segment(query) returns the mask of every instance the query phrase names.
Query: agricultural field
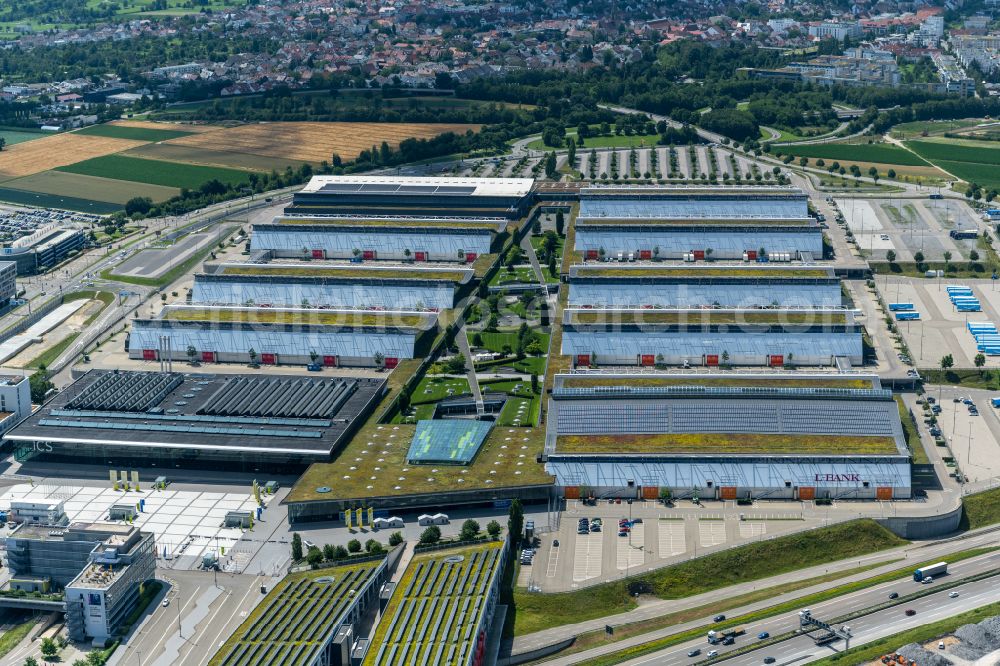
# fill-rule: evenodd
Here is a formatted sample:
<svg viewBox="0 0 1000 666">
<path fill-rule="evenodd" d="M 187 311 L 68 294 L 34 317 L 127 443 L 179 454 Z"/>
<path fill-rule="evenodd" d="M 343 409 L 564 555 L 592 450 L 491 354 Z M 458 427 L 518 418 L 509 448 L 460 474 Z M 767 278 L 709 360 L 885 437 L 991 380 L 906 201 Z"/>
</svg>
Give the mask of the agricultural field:
<svg viewBox="0 0 1000 666">
<path fill-rule="evenodd" d="M 28 131 L 10 130 L 4 129 L 0 131 L 0 138 L 4 138 L 6 146 L 11 146 L 16 144 L 34 140 L 49 136 L 47 133 Z"/>
<path fill-rule="evenodd" d="M 179 138 L 185 136 L 191 135 L 191 132 L 170 129 L 139 127 L 114 124 L 105 124 L 93 125 L 76 131 L 75 134 L 89 136 L 100 136 L 141 141 L 156 142 Z"/>
<path fill-rule="evenodd" d="M 406 138 L 431 138 L 447 132 L 464 133 L 470 130 L 478 130 L 479 125 L 465 124 L 394 123 L 353 123 L 283 122 L 251 124 L 183 137 L 169 142 L 175 146 L 257 155 L 263 158 L 283 158 L 317 163 L 327 160 L 335 153 L 348 160 L 353 159 L 363 150 L 380 145 L 384 140 L 393 148 Z"/>
<path fill-rule="evenodd" d="M 95 136 L 87 136 L 76 133 L 64 133 L 16 144 L 0 153 L 0 177 L 7 179 L 29 175 L 92 158 L 111 154 L 139 146 L 142 142 L 133 140 Z"/>
<path fill-rule="evenodd" d="M 162 186 L 167 187 L 196 189 L 207 181 L 215 179 L 228 184 L 237 184 L 246 181 L 248 173 L 244 171 L 169 162 L 116 155 L 107 155 L 60 167 L 59 171 Z"/>
<path fill-rule="evenodd" d="M 46 194 L 4 187 L 0 183 L 0 201 L 16 204 L 47 208 L 55 208 L 89 213 L 101 215 L 113 213 L 122 209 L 121 205 L 112 203 L 60 195 Z"/>
<path fill-rule="evenodd" d="M 229 169 L 241 169 L 261 172 L 282 171 L 287 167 L 297 169 L 306 162 L 274 157 L 264 157 L 257 155 L 219 150 L 210 150 L 196 147 L 175 145 L 171 143 L 149 143 L 121 154 L 125 156 Z"/>
<path fill-rule="evenodd" d="M 178 188 L 99 177 L 59 171 L 47 171 L 8 181 L 3 186 L 9 188 L 53 195 L 62 195 L 122 205 L 135 196 L 148 197 L 156 202 L 166 200 L 181 193 Z"/>
<path fill-rule="evenodd" d="M 775 149 L 783 154 L 828 160 L 855 162 L 861 161 L 886 165 L 921 166 L 930 166 L 918 156 L 900 147 L 889 144 L 861 144 L 828 143 L 824 144 L 795 145 L 781 146 Z"/>
<path fill-rule="evenodd" d="M 994 147 L 989 144 L 976 146 L 970 142 L 958 144 L 950 139 L 943 142 L 931 141 L 909 141 L 906 145 L 915 152 L 930 161 L 938 162 L 942 161 L 953 162 L 961 162 L 977 164 L 1000 165 L 1000 147 Z"/>
</svg>

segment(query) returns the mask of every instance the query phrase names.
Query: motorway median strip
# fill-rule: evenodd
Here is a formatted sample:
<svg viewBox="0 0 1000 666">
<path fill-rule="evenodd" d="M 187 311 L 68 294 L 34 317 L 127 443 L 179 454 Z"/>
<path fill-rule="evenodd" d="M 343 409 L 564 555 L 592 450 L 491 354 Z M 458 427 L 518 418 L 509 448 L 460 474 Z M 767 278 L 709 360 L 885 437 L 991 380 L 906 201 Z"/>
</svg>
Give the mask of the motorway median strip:
<svg viewBox="0 0 1000 666">
<path fill-rule="evenodd" d="M 611 666 L 633 658 L 646 655 L 705 635 L 709 629 L 719 630 L 765 619 L 787 612 L 793 611 L 847 594 L 866 589 L 886 582 L 890 582 L 910 573 L 913 569 L 932 564 L 938 559 L 885 573 L 866 579 L 849 583 L 732 618 L 726 622 L 709 624 L 667 636 L 601 656 L 586 662 L 591 666 Z M 947 582 L 892 601 L 833 621 L 840 622 L 902 603 L 965 583 L 986 578 L 1000 573 L 996 571 Z M 949 555 L 948 560 L 950 564 L 998 550 L 997 547 L 971 549 Z M 768 640 L 752 644 L 712 660 L 717 661 L 786 640 L 792 636 L 787 636 L 778 640 Z"/>
</svg>

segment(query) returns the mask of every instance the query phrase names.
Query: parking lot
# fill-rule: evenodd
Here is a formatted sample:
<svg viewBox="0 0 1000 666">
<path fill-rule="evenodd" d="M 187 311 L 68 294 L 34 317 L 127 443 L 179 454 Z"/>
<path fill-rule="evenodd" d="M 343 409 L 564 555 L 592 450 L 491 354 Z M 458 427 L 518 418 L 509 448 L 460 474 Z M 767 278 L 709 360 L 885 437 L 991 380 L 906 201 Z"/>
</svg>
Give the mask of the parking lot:
<svg viewBox="0 0 1000 666">
<path fill-rule="evenodd" d="M 671 508 L 655 502 L 641 502 L 587 506 L 578 501 L 569 501 L 557 531 L 542 535 L 540 545 L 526 563 L 523 559 L 519 583 L 546 592 L 564 591 L 608 581 L 753 541 L 800 530 L 818 523 L 817 519 L 803 517 L 802 504 L 795 502 L 769 502 L 764 505 L 739 507 L 735 502 L 712 502 L 696 505 L 689 501 L 681 501 Z M 630 524 L 627 530 L 620 527 L 620 520 Z"/>
<path fill-rule="evenodd" d="M 920 320 L 899 322 L 898 325 L 918 367 L 938 367 L 941 357 L 952 354 L 955 367 L 972 368 L 977 353 L 976 342 L 967 329 L 966 322 L 992 322 L 1000 328 L 1000 294 L 994 281 L 987 279 L 932 279 L 878 276 L 877 287 L 886 303 L 912 303 L 920 316 Z M 969 286 L 982 305 L 982 312 L 958 312 L 948 297 L 947 288 L 950 284 Z M 1000 356 L 987 356 L 986 368 L 1000 368 Z"/>
<path fill-rule="evenodd" d="M 969 482 L 985 482 L 1000 476 L 1000 417 L 997 409 L 991 406 L 990 399 L 998 394 L 985 391 L 947 387 L 927 387 L 927 395 L 939 402 L 941 410 L 937 417 L 939 426 L 960 469 Z M 968 404 L 954 401 L 957 397 L 969 400 L 975 405 L 978 415 L 971 414 Z"/>
<path fill-rule="evenodd" d="M 904 199 L 882 200 L 877 199 L 837 198 L 836 202 L 857 242 L 857 247 L 866 254 L 884 261 L 889 250 L 895 251 L 896 261 L 912 263 L 917 252 L 921 252 L 927 261 L 943 261 L 945 252 L 950 252 L 952 261 L 968 260 L 968 253 L 975 248 L 975 240 L 957 240 L 949 237 L 952 229 L 983 229 L 977 216 L 964 202 L 955 200 Z"/>
</svg>

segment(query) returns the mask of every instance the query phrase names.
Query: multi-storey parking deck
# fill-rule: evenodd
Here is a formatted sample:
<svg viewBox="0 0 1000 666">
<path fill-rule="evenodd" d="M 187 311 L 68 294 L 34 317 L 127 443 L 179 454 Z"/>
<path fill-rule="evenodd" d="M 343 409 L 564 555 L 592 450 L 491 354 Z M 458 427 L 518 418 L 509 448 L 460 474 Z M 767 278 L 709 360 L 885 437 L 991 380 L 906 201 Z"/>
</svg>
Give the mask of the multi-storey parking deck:
<svg viewBox="0 0 1000 666">
<path fill-rule="evenodd" d="M 364 666 L 428 666 L 432 665 L 463 666 L 482 663 L 489 629 L 499 594 L 500 579 L 507 551 L 506 542 L 497 541 L 467 548 L 436 551 L 415 556 L 394 591 L 378 625 L 364 661 Z"/>
<path fill-rule="evenodd" d="M 377 596 L 380 585 L 386 579 L 384 559 L 291 574 L 279 583 L 210 660 L 210 666 L 255 666 L 263 664 L 280 664 L 284 666 L 321 666 L 329 664 L 329 651 L 337 639 L 338 630 L 359 621 L 368 606 Z"/>
</svg>

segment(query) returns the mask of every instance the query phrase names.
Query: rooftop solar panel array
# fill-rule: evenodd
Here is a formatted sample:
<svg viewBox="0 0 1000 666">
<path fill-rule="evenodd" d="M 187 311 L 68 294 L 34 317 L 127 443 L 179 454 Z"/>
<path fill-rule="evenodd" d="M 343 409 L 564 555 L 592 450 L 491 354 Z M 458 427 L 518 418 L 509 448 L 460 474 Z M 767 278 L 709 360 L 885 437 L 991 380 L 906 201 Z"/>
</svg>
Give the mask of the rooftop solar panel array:
<svg viewBox="0 0 1000 666">
<path fill-rule="evenodd" d="M 199 413 L 207 415 L 312 418 L 332 417 L 358 388 L 358 382 L 354 380 L 316 380 L 308 378 L 294 379 L 237 376 L 229 379 L 208 399 Z"/>
<path fill-rule="evenodd" d="M 140 372 L 120 372 L 116 371 L 103 375 L 85 390 L 68 403 L 67 407 L 71 409 L 100 410 L 128 412 L 144 412 L 156 405 L 175 388 L 183 382 L 183 377 L 179 374 Z"/>
<path fill-rule="evenodd" d="M 495 542 L 482 549 L 456 556 L 453 551 L 443 551 L 426 557 L 416 556 L 394 593 L 380 623 L 387 623 L 382 640 L 370 648 L 363 663 L 367 666 L 463 666 L 473 663 L 480 625 L 489 606 L 492 587 L 500 566 L 502 542 Z M 383 633 L 381 625 L 375 636 Z"/>
<path fill-rule="evenodd" d="M 348 611 L 360 596 L 359 591 L 369 583 L 380 562 L 369 562 L 363 564 L 327 569 L 321 572 L 291 574 L 278 584 L 261 606 L 262 612 L 247 620 L 239 627 L 231 640 L 209 662 L 211 666 L 255 666 L 265 664 L 281 664 L 287 666 L 305 666 L 315 663 L 336 630 L 347 618 Z"/>
<path fill-rule="evenodd" d="M 626 399 L 597 403 L 590 401 L 558 402 L 557 434 L 648 434 L 723 433 L 752 434 L 758 433 L 881 436 L 894 436 L 897 409 L 894 401 L 859 401 L 743 399 L 674 399 L 644 400 Z"/>
<path fill-rule="evenodd" d="M 425 185 L 403 185 L 391 183 L 330 183 L 322 186 L 319 191 L 323 192 L 349 194 L 353 193 L 404 194 L 441 195 L 458 196 L 468 196 L 476 191 L 476 187 L 471 186 Z"/>
</svg>

